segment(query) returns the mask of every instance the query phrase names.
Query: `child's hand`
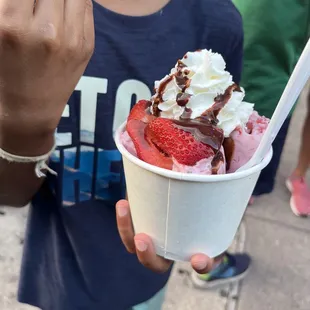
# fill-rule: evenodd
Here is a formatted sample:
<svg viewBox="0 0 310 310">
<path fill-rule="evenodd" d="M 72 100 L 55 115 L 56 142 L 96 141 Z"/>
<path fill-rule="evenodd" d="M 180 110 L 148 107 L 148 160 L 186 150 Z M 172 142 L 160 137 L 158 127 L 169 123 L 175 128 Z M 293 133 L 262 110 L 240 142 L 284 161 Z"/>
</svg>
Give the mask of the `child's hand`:
<svg viewBox="0 0 310 310">
<path fill-rule="evenodd" d="M 53 135 L 69 98 L 85 69 L 92 54 L 94 43 L 94 28 L 92 4 L 91 0 L 22 0 L 0 0 L 0 95 L 1 99 L 0 106 L 1 116 L 0 133 L 1 147 L 12 153 L 32 156 L 47 153 L 53 145 Z"/>
<path fill-rule="evenodd" d="M 144 234 L 140 234 L 134 235 L 133 227 L 131 217 L 129 203 L 125 200 L 121 200 L 116 204 L 117 221 L 118 229 L 122 240 L 127 250 L 132 254 L 136 254 L 140 262 L 146 267 L 156 272 L 166 272 L 169 268 L 171 266 L 172 262 L 161 257 L 156 255 L 153 243 L 150 237 Z M 196 272 L 201 273 L 206 273 L 212 269 L 213 260 L 203 254 L 195 254 L 191 259 L 191 263 Z"/>
</svg>

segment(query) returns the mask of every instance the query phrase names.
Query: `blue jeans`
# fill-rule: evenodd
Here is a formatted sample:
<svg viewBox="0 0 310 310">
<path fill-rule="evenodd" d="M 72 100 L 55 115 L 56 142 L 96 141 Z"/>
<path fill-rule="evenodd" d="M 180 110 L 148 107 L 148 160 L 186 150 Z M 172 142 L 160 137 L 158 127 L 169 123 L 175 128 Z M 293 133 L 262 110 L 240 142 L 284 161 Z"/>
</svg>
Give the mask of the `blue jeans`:
<svg viewBox="0 0 310 310">
<path fill-rule="evenodd" d="M 133 307 L 132 310 L 160 310 L 162 307 L 165 297 L 166 288 L 164 288 L 160 291 L 154 296 L 149 300 L 145 302 L 140 304 Z"/>
</svg>

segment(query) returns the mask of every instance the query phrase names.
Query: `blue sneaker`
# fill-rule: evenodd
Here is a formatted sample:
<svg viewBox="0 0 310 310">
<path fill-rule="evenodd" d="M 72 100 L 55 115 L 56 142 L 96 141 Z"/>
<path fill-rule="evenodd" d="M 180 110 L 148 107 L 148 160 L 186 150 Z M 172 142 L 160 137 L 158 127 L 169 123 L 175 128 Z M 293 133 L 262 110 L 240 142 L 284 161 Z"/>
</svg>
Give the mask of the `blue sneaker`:
<svg viewBox="0 0 310 310">
<path fill-rule="evenodd" d="M 235 282 L 242 280 L 246 275 L 248 271 L 250 266 L 251 260 L 250 256 L 246 254 L 239 254 L 233 255 L 226 253 L 221 263 L 214 269 L 210 272 L 206 274 L 200 275 L 193 271 L 191 278 L 193 283 L 195 287 L 204 289 L 208 289 L 226 285 Z"/>
</svg>

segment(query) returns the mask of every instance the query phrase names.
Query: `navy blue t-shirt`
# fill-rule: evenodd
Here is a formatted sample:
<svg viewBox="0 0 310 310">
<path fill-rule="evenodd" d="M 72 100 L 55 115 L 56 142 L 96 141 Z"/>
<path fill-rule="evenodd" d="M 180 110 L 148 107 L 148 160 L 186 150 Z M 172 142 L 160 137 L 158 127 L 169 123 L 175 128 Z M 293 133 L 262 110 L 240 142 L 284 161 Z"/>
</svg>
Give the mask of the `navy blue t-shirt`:
<svg viewBox="0 0 310 310">
<path fill-rule="evenodd" d="M 51 164 L 58 173 L 58 177 L 49 177 L 34 199 L 30 211 L 22 265 L 19 294 L 19 300 L 33 305 L 45 310 L 102 310 L 106 309 L 123 310 L 149 299 L 166 284 L 170 273 L 158 275 L 142 267 L 135 256 L 127 253 L 117 233 L 114 203 L 125 195 L 125 185 L 120 154 L 116 149 L 112 133 L 126 118 L 132 106 L 137 100 L 150 98 L 155 80 L 161 79 L 186 52 L 206 48 L 222 54 L 235 81 L 239 83 L 242 63 L 242 43 L 243 39 L 241 18 L 230 0 L 171 0 L 163 9 L 156 13 L 145 17 L 132 17 L 120 15 L 110 11 L 94 2 L 96 37 L 95 53 L 67 105 L 57 131 L 57 139 L 58 149 L 52 157 Z"/>
</svg>

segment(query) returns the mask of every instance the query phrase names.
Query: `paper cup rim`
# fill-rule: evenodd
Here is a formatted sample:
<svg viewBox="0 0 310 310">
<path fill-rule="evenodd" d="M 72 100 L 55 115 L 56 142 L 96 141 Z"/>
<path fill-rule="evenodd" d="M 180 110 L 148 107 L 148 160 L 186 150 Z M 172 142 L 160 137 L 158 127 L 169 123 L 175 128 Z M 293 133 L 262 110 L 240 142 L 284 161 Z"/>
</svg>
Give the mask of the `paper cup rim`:
<svg viewBox="0 0 310 310">
<path fill-rule="evenodd" d="M 124 132 L 127 121 L 119 127 L 115 133 L 115 142 L 118 149 L 122 155 L 124 157 L 136 165 L 144 169 L 167 178 L 185 181 L 200 182 L 220 182 L 227 181 L 244 178 L 248 176 L 256 173 L 260 171 L 266 167 L 269 163 L 272 157 L 273 153 L 272 147 L 261 163 L 243 171 L 226 174 L 216 175 L 206 175 L 185 173 L 169 170 L 162 168 L 146 163 L 130 153 L 124 146 L 121 141 L 121 134 Z"/>
</svg>

